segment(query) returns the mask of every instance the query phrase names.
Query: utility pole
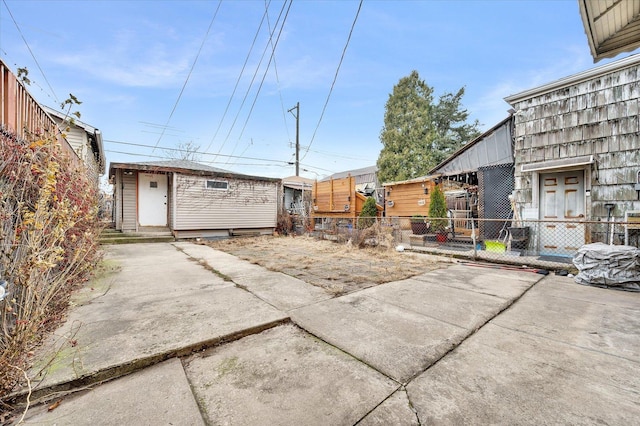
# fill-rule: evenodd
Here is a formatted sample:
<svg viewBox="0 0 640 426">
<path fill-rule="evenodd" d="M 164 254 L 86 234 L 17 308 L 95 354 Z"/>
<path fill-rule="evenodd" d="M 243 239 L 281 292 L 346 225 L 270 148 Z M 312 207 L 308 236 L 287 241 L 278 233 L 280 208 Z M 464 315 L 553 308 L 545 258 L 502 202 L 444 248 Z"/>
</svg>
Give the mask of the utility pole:
<svg viewBox="0 0 640 426">
<path fill-rule="evenodd" d="M 299 153 L 300 149 L 299 138 L 299 101 L 295 106 L 287 111 L 292 114 L 296 119 L 296 143 L 295 150 L 296 148 L 295 157 L 296 157 L 295 162 L 295 169 L 296 173 L 295 176 L 299 176 Z M 291 111 L 296 110 L 295 114 Z"/>
</svg>

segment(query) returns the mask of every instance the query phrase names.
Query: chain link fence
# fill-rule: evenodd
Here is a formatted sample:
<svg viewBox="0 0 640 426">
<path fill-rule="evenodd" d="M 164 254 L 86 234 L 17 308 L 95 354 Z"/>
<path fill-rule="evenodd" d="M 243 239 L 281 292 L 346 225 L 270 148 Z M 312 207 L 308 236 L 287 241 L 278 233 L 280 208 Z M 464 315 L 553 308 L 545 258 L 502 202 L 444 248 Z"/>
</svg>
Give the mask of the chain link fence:
<svg viewBox="0 0 640 426">
<path fill-rule="evenodd" d="M 368 218 L 357 218 L 315 217 L 313 225 L 315 235 L 322 238 L 345 242 L 349 241 L 360 246 L 373 245 L 391 245 L 413 250 L 477 261 L 486 261 L 554 270 L 575 270 L 572 260 L 579 248 L 585 244 L 600 242 L 610 244 L 640 247 L 640 224 L 615 221 L 576 221 L 520 220 L 516 227 L 513 218 L 479 219 L 469 215 L 464 217 L 454 216 L 450 210 L 446 229 L 436 232 L 432 227 L 430 218 L 419 219 L 406 217 Z"/>
</svg>

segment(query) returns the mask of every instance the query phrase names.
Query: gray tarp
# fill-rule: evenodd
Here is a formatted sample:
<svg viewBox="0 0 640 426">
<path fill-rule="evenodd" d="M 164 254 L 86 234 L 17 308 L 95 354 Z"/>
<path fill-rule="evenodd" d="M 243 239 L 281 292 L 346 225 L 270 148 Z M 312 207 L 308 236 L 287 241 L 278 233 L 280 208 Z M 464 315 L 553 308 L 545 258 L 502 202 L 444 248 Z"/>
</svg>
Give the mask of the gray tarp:
<svg viewBox="0 0 640 426">
<path fill-rule="evenodd" d="M 582 246 L 572 260 L 579 272 L 574 281 L 580 284 L 604 287 L 611 287 L 634 291 L 640 291 L 640 249 L 632 246 L 614 245 L 608 245 L 601 243 L 595 243 Z"/>
</svg>

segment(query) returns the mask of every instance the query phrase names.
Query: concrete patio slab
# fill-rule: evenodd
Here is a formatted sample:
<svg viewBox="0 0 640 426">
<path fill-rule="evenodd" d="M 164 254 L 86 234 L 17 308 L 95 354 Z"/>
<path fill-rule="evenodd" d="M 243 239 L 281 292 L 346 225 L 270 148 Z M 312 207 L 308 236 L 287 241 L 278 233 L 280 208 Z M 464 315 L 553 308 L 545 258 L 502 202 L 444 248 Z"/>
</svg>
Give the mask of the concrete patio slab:
<svg viewBox="0 0 640 426">
<path fill-rule="evenodd" d="M 515 309 L 510 309 L 492 322 L 502 327 L 563 342 L 568 344 L 625 358 L 640 363 L 640 294 L 636 293 L 595 287 L 586 287 L 575 284 L 571 278 L 550 276 L 526 294 L 524 302 Z"/>
<path fill-rule="evenodd" d="M 207 419 L 207 424 L 252 425 L 276 424 L 283 425 L 353 425 L 395 391 L 399 385 L 341 351 L 317 339 L 292 325 L 283 325 L 195 355 L 185 362 L 185 369 L 193 390 Z"/>
<path fill-rule="evenodd" d="M 640 369 L 637 363 L 559 342 L 505 329 L 490 323 L 454 351 L 420 376 L 407 386 L 409 397 L 418 414 L 422 424 L 447 425 L 456 424 L 636 424 L 640 414 L 637 391 L 640 387 Z"/>
<path fill-rule="evenodd" d="M 362 294 L 380 301 L 450 324 L 469 330 L 479 327 L 511 304 L 511 299 L 499 297 L 443 285 L 439 283 L 422 280 L 409 279 L 383 285 L 365 290 Z"/>
<path fill-rule="evenodd" d="M 177 247 L 193 258 L 203 261 L 212 268 L 228 277 L 236 284 L 247 290 L 261 299 L 279 309 L 286 311 L 315 303 L 320 301 L 329 299 L 333 296 L 321 288 L 305 282 L 301 280 L 279 272 L 270 271 L 262 267 L 255 265 L 231 255 L 221 252 L 205 245 L 185 243 L 176 243 Z"/>
<path fill-rule="evenodd" d="M 205 261 L 211 267 L 222 274 L 232 279 L 243 276 L 256 274 L 262 272 L 268 272 L 265 268 L 222 251 L 214 249 L 204 244 L 188 242 L 175 242 L 174 246 L 192 258 Z"/>
<path fill-rule="evenodd" d="M 36 357 L 37 361 L 31 371 L 32 383 L 42 392 L 57 386 L 67 386 L 74 381 L 76 386 L 115 377 L 174 356 L 244 336 L 288 321 L 288 316 L 243 290 L 230 285 L 210 271 L 194 262 L 169 243 L 145 245 L 124 245 L 108 246 L 109 259 L 122 267 L 114 274 L 109 289 L 99 297 L 88 299 L 71 311 L 68 319 L 46 343 Z M 145 262 L 146 255 L 163 260 Z"/>
<path fill-rule="evenodd" d="M 411 407 L 405 390 L 403 389 L 397 391 L 365 417 L 363 420 L 358 423 L 358 426 L 386 426 L 390 425 L 399 426 L 419 426 L 417 415 Z"/>
<path fill-rule="evenodd" d="M 56 425 L 61 426 L 96 425 L 191 425 L 196 426 L 205 424 L 190 388 L 180 361 L 174 358 L 146 369 L 59 400 L 59 405 L 51 411 L 47 410 L 52 404 L 35 407 L 28 411 L 24 424 L 29 425 Z"/>
<path fill-rule="evenodd" d="M 569 278 L 548 276 L 510 308 L 488 324 L 407 386 L 407 393 L 423 424 L 635 424 L 640 416 L 637 394 L 640 387 L 640 364 L 638 360 L 640 295 L 577 285 Z"/>
<path fill-rule="evenodd" d="M 425 369 L 441 356 L 460 342 L 469 333 L 466 329 L 366 296 L 363 291 L 299 309 L 291 312 L 291 319 L 301 327 L 325 341 L 341 349 L 398 381 L 404 383 Z"/>
<path fill-rule="evenodd" d="M 457 345 L 470 334 L 508 306 L 542 276 L 532 274 L 521 279 L 518 274 L 508 272 L 500 277 L 492 270 L 456 266 L 444 270 L 422 275 L 420 279 L 411 279 L 386 284 L 289 312 L 293 321 L 311 333 L 336 346 L 391 377 L 403 383 L 420 373 Z M 497 282 L 490 294 L 486 294 L 487 286 L 469 286 L 458 288 L 442 284 L 444 271 L 452 276 L 447 282 L 468 279 L 483 282 L 482 275 L 487 274 L 486 280 Z M 510 282 L 513 277 L 517 277 L 514 291 Z"/>
<path fill-rule="evenodd" d="M 515 299 L 535 283 L 542 279 L 542 275 L 530 272 L 501 269 L 500 265 L 481 264 L 484 266 L 472 266 L 462 263 L 432 271 L 414 277 L 414 279 L 437 283 L 443 286 L 473 291 L 477 293 L 491 295 L 505 299 Z"/>
</svg>

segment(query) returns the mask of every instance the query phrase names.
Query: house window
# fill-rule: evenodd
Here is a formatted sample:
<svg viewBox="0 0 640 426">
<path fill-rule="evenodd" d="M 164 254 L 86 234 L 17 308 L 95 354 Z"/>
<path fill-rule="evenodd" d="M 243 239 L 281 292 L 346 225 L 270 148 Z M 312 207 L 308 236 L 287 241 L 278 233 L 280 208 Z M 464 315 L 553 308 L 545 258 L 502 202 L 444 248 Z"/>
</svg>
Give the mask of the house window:
<svg viewBox="0 0 640 426">
<path fill-rule="evenodd" d="M 228 182 L 224 181 L 208 180 L 206 182 L 206 188 L 209 189 L 228 190 Z"/>
<path fill-rule="evenodd" d="M 156 181 L 151 181 L 150 184 L 150 188 L 158 188 L 158 182 Z"/>
</svg>

